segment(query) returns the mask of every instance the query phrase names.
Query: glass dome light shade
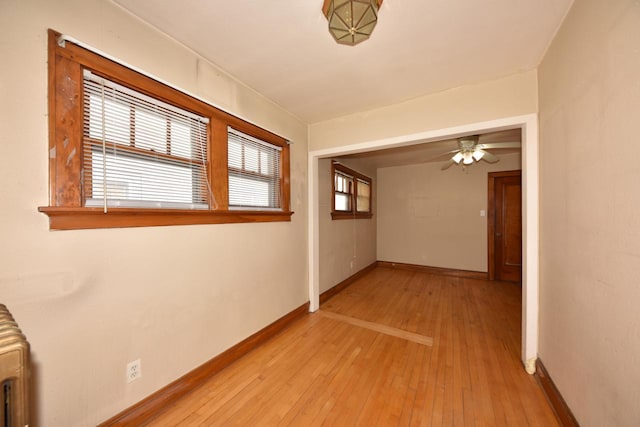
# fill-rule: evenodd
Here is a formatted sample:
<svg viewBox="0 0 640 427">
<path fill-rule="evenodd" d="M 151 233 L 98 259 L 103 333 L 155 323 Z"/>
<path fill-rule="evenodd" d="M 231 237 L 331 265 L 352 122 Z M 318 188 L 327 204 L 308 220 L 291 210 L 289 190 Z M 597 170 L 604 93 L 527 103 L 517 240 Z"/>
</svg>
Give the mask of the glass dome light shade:
<svg viewBox="0 0 640 427">
<path fill-rule="evenodd" d="M 484 157 L 485 152 L 479 149 L 477 149 L 473 152 L 473 156 L 474 160 L 479 161 Z"/>
<path fill-rule="evenodd" d="M 328 8 L 327 15 L 329 30 L 336 41 L 341 44 L 351 45 L 355 45 L 369 38 L 375 27 L 377 22 L 378 4 L 379 0 L 331 0 Z"/>
</svg>

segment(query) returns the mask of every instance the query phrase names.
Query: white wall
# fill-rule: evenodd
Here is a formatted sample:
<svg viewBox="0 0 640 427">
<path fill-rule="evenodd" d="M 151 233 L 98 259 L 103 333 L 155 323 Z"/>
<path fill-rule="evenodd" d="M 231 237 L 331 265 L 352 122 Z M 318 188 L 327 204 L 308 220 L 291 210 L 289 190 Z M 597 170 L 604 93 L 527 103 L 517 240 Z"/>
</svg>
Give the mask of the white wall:
<svg viewBox="0 0 640 427">
<path fill-rule="evenodd" d="M 441 170 L 442 162 L 383 168 L 378 169 L 378 260 L 483 272 L 487 272 L 487 217 L 480 216 L 480 210 L 487 211 L 488 190 L 487 186 L 488 172 L 520 169 L 520 153 L 499 156 L 501 160 L 493 165 L 482 161 L 469 166 L 463 171 L 461 166 L 455 164 L 445 171 Z"/>
<path fill-rule="evenodd" d="M 640 426 L 640 312 L 638 308 L 640 296 L 640 169 L 637 162 L 640 115 L 640 2 L 633 0 L 577 0 L 539 68 L 540 98 L 541 211 L 540 357 L 581 426 Z"/>
<path fill-rule="evenodd" d="M 523 115 L 537 112 L 537 77 L 535 71 L 529 71 L 499 79 L 460 87 L 421 97 L 401 103 L 312 124 L 309 128 L 309 149 L 314 151 L 392 138 L 498 119 Z"/>
<path fill-rule="evenodd" d="M 377 187 L 376 170 L 365 163 L 356 159 L 340 160 L 342 164 L 358 172 L 371 178 L 373 187 L 372 204 L 373 217 L 369 219 L 351 219 L 331 220 L 332 192 L 331 159 L 320 159 L 318 176 L 319 190 L 319 225 L 320 229 L 319 246 L 320 250 L 319 289 L 321 293 L 327 290 L 376 261 L 376 244 L 377 200 L 376 192 Z"/>
<path fill-rule="evenodd" d="M 0 73 L 0 237 L 0 301 L 9 307 L 31 343 L 35 372 L 37 426 L 93 426 L 155 391 L 307 301 L 306 210 L 307 126 L 280 108 L 197 57 L 194 53 L 137 20 L 107 0 L 3 0 L 0 4 L 0 55 L 4 58 Z M 292 141 L 291 184 L 293 218 L 291 223 L 233 224 L 50 232 L 47 217 L 36 210 L 48 202 L 47 33 L 48 27 L 63 32 L 224 107 Z M 130 384 L 125 384 L 125 363 L 138 358 L 142 360 L 143 378 Z"/>
</svg>

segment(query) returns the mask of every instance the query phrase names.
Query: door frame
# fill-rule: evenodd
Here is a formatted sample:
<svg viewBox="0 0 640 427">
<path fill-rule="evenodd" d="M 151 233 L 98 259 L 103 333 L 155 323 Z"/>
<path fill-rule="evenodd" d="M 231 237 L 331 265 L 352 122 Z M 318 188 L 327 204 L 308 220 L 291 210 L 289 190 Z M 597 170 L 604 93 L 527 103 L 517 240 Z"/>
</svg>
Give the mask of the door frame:
<svg viewBox="0 0 640 427">
<path fill-rule="evenodd" d="M 488 121 L 474 123 L 375 140 L 310 151 L 308 155 L 308 277 L 310 312 L 319 310 L 319 253 L 319 201 L 318 162 L 320 158 L 370 151 L 385 148 L 399 147 L 421 143 L 427 143 L 471 134 L 520 128 L 522 132 L 522 191 L 523 251 L 522 314 L 522 334 L 521 359 L 529 375 L 535 373 L 535 364 L 538 352 L 539 282 L 539 200 L 538 114 L 533 113 L 519 116 L 514 116 Z"/>
<path fill-rule="evenodd" d="M 487 254 L 488 280 L 495 280 L 495 240 L 494 236 L 495 232 L 495 220 L 496 216 L 495 207 L 495 178 L 512 177 L 522 177 L 522 170 L 510 170 L 512 171 L 488 172 L 488 191 L 487 214 L 487 236 L 488 250 Z"/>
</svg>

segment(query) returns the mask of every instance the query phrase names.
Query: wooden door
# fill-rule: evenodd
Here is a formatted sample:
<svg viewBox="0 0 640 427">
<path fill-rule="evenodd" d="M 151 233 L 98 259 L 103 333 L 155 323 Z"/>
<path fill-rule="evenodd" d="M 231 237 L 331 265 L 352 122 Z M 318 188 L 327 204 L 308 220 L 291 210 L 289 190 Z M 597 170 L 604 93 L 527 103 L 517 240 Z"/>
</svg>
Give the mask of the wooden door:
<svg viewBox="0 0 640 427">
<path fill-rule="evenodd" d="M 520 282 L 522 275 L 522 208 L 521 175 L 520 171 L 509 171 L 489 173 L 488 233 L 489 249 L 489 279 L 494 280 Z"/>
</svg>

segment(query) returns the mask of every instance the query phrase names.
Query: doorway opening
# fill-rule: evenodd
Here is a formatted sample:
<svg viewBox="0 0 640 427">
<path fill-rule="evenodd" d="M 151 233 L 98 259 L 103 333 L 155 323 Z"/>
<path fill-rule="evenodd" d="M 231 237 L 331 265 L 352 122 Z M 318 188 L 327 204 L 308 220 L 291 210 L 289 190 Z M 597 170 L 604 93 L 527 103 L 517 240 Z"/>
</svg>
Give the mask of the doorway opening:
<svg viewBox="0 0 640 427">
<path fill-rule="evenodd" d="M 322 158 L 432 142 L 471 134 L 521 128 L 522 136 L 522 222 L 523 227 L 522 240 L 522 347 L 521 359 L 528 373 L 534 374 L 537 356 L 538 336 L 538 232 L 539 199 L 538 194 L 538 124 L 537 113 L 428 131 L 413 134 L 312 151 L 309 154 L 309 173 L 308 188 L 309 200 L 308 219 L 309 289 L 310 311 L 317 311 L 319 307 L 319 219 L 318 161 Z"/>
</svg>

